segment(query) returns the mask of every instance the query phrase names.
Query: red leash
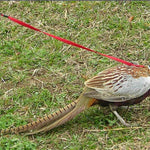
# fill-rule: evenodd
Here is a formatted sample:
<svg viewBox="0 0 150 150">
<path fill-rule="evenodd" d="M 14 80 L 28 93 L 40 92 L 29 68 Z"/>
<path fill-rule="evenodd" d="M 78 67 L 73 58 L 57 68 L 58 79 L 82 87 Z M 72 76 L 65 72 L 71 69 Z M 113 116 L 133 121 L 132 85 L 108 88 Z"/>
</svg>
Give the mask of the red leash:
<svg viewBox="0 0 150 150">
<path fill-rule="evenodd" d="M 91 49 L 87 48 L 83 46 L 73 42 L 66 39 L 64 39 L 60 37 L 44 32 L 39 29 L 36 28 L 30 25 L 15 18 L 13 18 L 9 16 L 5 15 L 1 13 L 0 14 L 0 15 L 9 19 L 12 21 L 17 23 L 21 25 L 31 29 L 45 34 L 51 37 L 67 44 L 80 48 L 84 49 L 88 51 L 94 52 L 95 53 L 106 57 L 111 59 L 122 63 L 129 66 L 144 67 L 143 65 L 136 65 L 130 62 L 128 62 L 124 60 L 111 56 L 101 53 L 97 51 L 95 51 Z"/>
</svg>

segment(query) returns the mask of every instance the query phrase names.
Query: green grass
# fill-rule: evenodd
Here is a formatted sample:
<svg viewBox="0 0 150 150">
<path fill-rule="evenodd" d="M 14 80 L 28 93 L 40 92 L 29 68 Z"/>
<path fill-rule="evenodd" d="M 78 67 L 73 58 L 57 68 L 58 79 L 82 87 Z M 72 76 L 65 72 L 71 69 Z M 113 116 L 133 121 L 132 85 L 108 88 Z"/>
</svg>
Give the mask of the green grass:
<svg viewBox="0 0 150 150">
<path fill-rule="evenodd" d="M 84 86 L 84 81 L 101 71 L 117 64 L 116 62 L 90 52 L 67 45 L 40 33 L 33 31 L 12 22 L 5 18 L 0 17 L 0 40 L 0 110 L 0 129 L 12 126 L 19 126 L 43 116 L 51 113 L 76 99 L 80 94 Z M 0 2 L 0 12 L 11 16 L 26 22 L 44 31 L 76 42 L 85 46 L 103 53 L 118 57 L 128 61 L 137 61 L 141 64 L 148 65 L 150 61 L 150 39 L 150 22 L 149 18 L 150 14 L 150 2 L 57 2 L 10 2 Z M 0 137 L 0 150 L 10 149 L 14 150 L 31 149 L 61 149 L 78 150 L 95 149 L 99 150 L 104 149 L 150 149 L 150 129 L 145 127 L 150 125 L 150 115 L 149 110 L 150 102 L 148 99 L 130 109 L 124 117 L 124 110 L 120 109 L 120 113 L 128 123 L 134 124 L 137 128 L 127 128 L 122 126 L 113 115 L 108 108 L 103 108 L 95 107 L 91 108 L 64 125 L 44 134 L 34 135 L 36 136 L 10 135 Z M 129 24 L 129 18 L 134 15 L 134 19 Z"/>
</svg>

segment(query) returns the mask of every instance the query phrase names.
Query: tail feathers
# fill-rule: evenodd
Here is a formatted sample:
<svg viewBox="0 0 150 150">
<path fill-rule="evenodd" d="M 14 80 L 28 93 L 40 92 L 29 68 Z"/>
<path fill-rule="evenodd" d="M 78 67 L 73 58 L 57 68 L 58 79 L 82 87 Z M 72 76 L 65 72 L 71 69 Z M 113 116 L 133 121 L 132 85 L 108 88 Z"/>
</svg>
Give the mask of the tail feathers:
<svg viewBox="0 0 150 150">
<path fill-rule="evenodd" d="M 37 130 L 49 124 L 51 124 L 57 120 L 61 118 L 67 114 L 74 109 L 78 101 L 77 99 L 76 101 L 75 101 L 68 105 L 63 108 L 60 109 L 52 114 L 46 116 L 42 118 L 25 125 L 17 127 L 5 129 L 3 129 L 0 131 L 0 135 L 13 134 L 24 132 L 29 132 L 31 130 Z"/>
<path fill-rule="evenodd" d="M 57 127 L 65 123 L 70 120 L 83 111 L 91 106 L 92 106 L 95 101 L 95 99 L 90 98 L 86 98 L 85 101 L 83 101 L 79 99 L 80 100 L 77 104 L 75 108 L 71 111 L 69 112 L 61 118 L 50 124 L 49 124 L 46 126 L 40 129 L 33 132 L 28 133 L 25 135 L 31 135 L 36 134 L 41 132 L 45 132 Z"/>
</svg>

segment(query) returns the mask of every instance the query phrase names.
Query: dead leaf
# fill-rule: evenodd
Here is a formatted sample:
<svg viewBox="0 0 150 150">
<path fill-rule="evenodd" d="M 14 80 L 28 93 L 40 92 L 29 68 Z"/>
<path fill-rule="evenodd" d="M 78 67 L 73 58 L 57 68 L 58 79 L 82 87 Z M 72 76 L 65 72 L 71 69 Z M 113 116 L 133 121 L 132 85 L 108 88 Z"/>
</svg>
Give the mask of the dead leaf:
<svg viewBox="0 0 150 150">
<path fill-rule="evenodd" d="M 111 11 L 116 12 L 118 9 L 118 7 L 116 7 Z"/>
<path fill-rule="evenodd" d="M 20 52 L 16 52 L 16 55 L 20 55 Z"/>
<path fill-rule="evenodd" d="M 134 16 L 131 16 L 129 19 L 130 24 L 134 18 Z"/>
</svg>

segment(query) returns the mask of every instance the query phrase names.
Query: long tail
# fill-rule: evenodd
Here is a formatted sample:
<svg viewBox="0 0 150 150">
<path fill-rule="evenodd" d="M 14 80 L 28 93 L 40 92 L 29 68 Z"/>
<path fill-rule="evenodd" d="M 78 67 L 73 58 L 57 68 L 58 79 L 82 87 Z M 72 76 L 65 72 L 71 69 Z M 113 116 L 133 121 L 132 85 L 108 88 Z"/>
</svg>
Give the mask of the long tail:
<svg viewBox="0 0 150 150">
<path fill-rule="evenodd" d="M 75 101 L 68 105 L 63 108 L 60 109 L 52 114 L 46 116 L 42 118 L 22 126 L 16 127 L 5 129 L 0 130 L 0 135 L 12 134 L 24 132 L 28 132 L 32 130 L 37 130 L 43 127 L 52 123 L 61 118 L 67 114 L 74 109 L 78 101 L 77 99 L 76 101 Z"/>
<path fill-rule="evenodd" d="M 68 105 L 63 108 L 60 109 L 56 112 L 52 114 L 46 116 L 42 118 L 25 125 L 22 126 L 5 129 L 3 129 L 0 131 L 0 135 L 10 134 L 14 134 L 23 132 L 27 132 L 26 136 L 27 135 L 30 135 L 39 133 L 40 132 L 45 132 L 50 130 L 61 125 L 70 120 L 80 113 L 81 112 L 93 105 L 96 101 L 96 99 L 86 97 L 85 95 L 84 97 L 84 91 L 77 100 Z"/>
<path fill-rule="evenodd" d="M 85 97 L 82 93 L 78 100 L 78 102 L 75 107 L 75 108 L 72 109 L 72 110 L 62 117 L 58 119 L 55 122 L 51 122 L 53 123 L 47 125 L 40 129 L 26 134 L 27 135 L 31 135 L 36 134 L 41 132 L 45 132 L 57 127 L 61 125 L 70 120 L 83 111 L 93 105 L 96 101 L 96 99 L 89 98 Z"/>
</svg>

